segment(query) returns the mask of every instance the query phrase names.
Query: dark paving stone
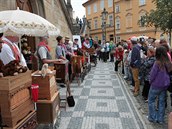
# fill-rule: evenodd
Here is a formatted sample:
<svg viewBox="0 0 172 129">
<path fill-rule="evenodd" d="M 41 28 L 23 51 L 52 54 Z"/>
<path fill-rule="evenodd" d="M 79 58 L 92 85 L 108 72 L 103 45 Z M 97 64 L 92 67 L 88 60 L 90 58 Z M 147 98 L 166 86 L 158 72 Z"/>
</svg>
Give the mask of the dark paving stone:
<svg viewBox="0 0 172 129">
<path fill-rule="evenodd" d="M 95 129 L 109 129 L 109 125 L 107 124 L 99 124 L 99 123 L 95 125 Z"/>
<path fill-rule="evenodd" d="M 107 103 L 105 102 L 98 102 L 96 103 L 97 107 L 107 107 Z"/>
<path fill-rule="evenodd" d="M 81 96 L 89 96 L 90 92 L 90 89 L 88 88 L 83 88 L 82 93 L 81 91 Z"/>
<path fill-rule="evenodd" d="M 112 84 L 115 88 L 115 86 L 119 86 L 120 85 L 118 81 L 119 80 L 112 80 Z"/>
<path fill-rule="evenodd" d="M 72 117 L 73 112 L 69 112 L 63 111 L 61 113 L 61 117 Z"/>
<path fill-rule="evenodd" d="M 124 96 L 122 91 L 121 88 L 114 88 L 114 92 L 115 96 Z"/>
<path fill-rule="evenodd" d="M 98 93 L 106 93 L 106 90 L 99 90 Z"/>
<path fill-rule="evenodd" d="M 128 105 L 126 101 L 127 100 L 117 100 L 117 105 L 120 113 L 121 112 L 130 112 Z"/>
<path fill-rule="evenodd" d="M 121 121 L 123 129 L 136 129 L 136 126 L 133 119 L 131 118 L 121 118 Z"/>
<path fill-rule="evenodd" d="M 120 116 L 118 112 L 101 112 L 97 111 L 99 112 L 93 111 L 86 111 L 84 115 L 84 117 L 108 117 L 119 118 Z"/>
<path fill-rule="evenodd" d="M 69 123 L 68 128 L 69 129 L 81 129 L 82 124 L 83 120 L 83 118 L 79 117 L 75 117 L 71 118 L 71 119 Z"/>
<path fill-rule="evenodd" d="M 89 99 L 116 99 L 116 97 L 114 96 L 89 96 Z"/>
<path fill-rule="evenodd" d="M 87 80 L 85 83 L 85 87 L 87 84 L 88 86 L 92 85 L 92 81 L 91 80 Z"/>
<path fill-rule="evenodd" d="M 79 99 L 76 105 L 75 104 L 75 109 L 73 110 L 78 111 L 85 111 L 87 103 L 87 100 L 85 99 Z"/>
</svg>

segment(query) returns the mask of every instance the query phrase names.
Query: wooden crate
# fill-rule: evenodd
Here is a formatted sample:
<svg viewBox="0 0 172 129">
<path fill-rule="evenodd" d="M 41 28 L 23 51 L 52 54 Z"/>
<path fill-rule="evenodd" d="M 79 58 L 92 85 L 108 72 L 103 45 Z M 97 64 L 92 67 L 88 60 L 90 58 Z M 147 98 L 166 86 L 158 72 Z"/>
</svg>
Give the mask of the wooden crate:
<svg viewBox="0 0 172 129">
<path fill-rule="evenodd" d="M 34 105 L 32 101 L 30 100 L 32 99 L 29 99 L 23 103 L 19 106 L 12 110 L 6 109 L 4 109 L 3 103 L 1 106 L 1 110 L 2 124 L 6 126 L 14 128 L 12 127 L 14 127 L 25 117 L 32 111 L 34 110 Z"/>
<path fill-rule="evenodd" d="M 36 112 L 34 111 L 33 111 L 30 113 L 24 118 L 14 127 L 13 128 L 7 127 L 3 127 L 3 129 L 36 129 L 37 125 L 38 125 L 37 122 Z"/>
<path fill-rule="evenodd" d="M 68 80 L 68 66 L 69 62 L 66 60 L 62 62 L 55 62 L 54 65 L 56 72 L 56 79 L 59 83 L 63 83 Z"/>
<path fill-rule="evenodd" d="M 28 72 L 18 74 L 17 76 L 9 76 L 1 78 L 0 79 L 0 85 L 1 83 L 0 87 L 0 91 L 4 91 L 13 92 L 16 90 L 23 88 L 25 86 L 27 85 L 25 84 L 31 85 L 32 80 L 31 75 L 31 71 L 26 71 Z"/>
<path fill-rule="evenodd" d="M 56 72 L 55 69 L 52 74 L 48 74 L 44 77 L 41 76 L 38 71 L 34 72 L 32 75 L 32 84 L 38 84 L 39 86 L 38 99 L 44 99 L 51 100 L 52 96 L 56 93 L 54 92 L 57 92 L 57 87 L 56 80 L 54 74 L 55 76 Z"/>
<path fill-rule="evenodd" d="M 22 88 L 12 93 L 10 93 L 7 91 L 0 91 L 0 102 L 1 114 L 3 114 L 7 116 L 10 116 L 11 115 L 11 111 L 13 110 L 24 103 L 26 101 L 29 99 L 31 99 L 30 88 L 26 87 L 27 88 Z"/>
<path fill-rule="evenodd" d="M 43 124 L 48 124 L 52 123 L 53 124 L 57 117 L 60 111 L 60 97 L 59 92 L 56 92 L 52 98 L 51 100 L 38 100 L 37 105 L 37 117 L 38 123 Z"/>
<path fill-rule="evenodd" d="M 91 55 L 96 53 L 96 52 L 95 48 L 90 48 L 85 50 Z"/>
</svg>

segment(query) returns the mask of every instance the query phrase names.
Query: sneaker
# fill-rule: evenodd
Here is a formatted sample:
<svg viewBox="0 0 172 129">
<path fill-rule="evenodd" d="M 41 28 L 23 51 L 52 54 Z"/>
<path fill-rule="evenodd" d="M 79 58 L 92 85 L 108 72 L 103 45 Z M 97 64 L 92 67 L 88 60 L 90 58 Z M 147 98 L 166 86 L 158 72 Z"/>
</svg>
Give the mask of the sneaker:
<svg viewBox="0 0 172 129">
<path fill-rule="evenodd" d="M 136 97 L 140 94 L 136 92 L 135 94 L 134 92 L 134 97 Z"/>
<path fill-rule="evenodd" d="M 144 101 L 146 102 L 144 103 L 148 103 L 148 99 Z"/>
<path fill-rule="evenodd" d="M 124 79 L 127 80 L 129 78 L 126 76 L 124 76 Z"/>
</svg>

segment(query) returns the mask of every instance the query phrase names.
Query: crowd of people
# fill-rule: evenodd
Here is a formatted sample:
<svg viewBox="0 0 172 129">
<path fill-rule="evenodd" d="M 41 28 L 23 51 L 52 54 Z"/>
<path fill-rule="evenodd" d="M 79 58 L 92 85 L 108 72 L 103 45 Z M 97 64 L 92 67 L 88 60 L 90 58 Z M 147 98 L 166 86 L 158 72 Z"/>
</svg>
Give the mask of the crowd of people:
<svg viewBox="0 0 172 129">
<path fill-rule="evenodd" d="M 61 35 L 56 38 L 57 43 L 55 51 L 55 55 L 56 59 L 52 59 L 49 46 L 47 41 L 48 37 L 42 37 L 36 51 L 39 61 L 39 69 L 41 69 L 43 64 L 46 63 L 50 65 L 57 61 L 68 60 L 70 63 L 72 56 L 79 54 L 83 55 L 83 50 L 86 49 L 93 48 L 97 51 L 98 59 L 104 62 L 111 61 L 109 62 L 114 62 L 115 66 L 114 70 L 117 74 L 121 72 L 124 76 L 124 79 L 131 83 L 132 88 L 133 96 L 137 96 L 141 93 L 143 98 L 148 105 L 149 112 L 148 115 L 148 120 L 151 122 L 157 122 L 161 124 L 165 123 L 164 119 L 165 111 L 167 104 L 167 90 L 170 86 L 171 82 L 170 79 L 172 71 L 172 52 L 170 47 L 166 40 L 162 39 L 158 40 L 151 38 L 146 39 L 143 37 L 138 38 L 134 36 L 127 41 L 123 40 L 118 43 L 114 43 L 113 41 L 107 42 L 104 41 L 100 42 L 95 41 L 87 37 L 82 39 L 81 47 L 79 47 L 78 40 L 76 37 L 71 44 L 69 37 L 63 38 Z M 19 59 L 22 65 L 27 66 L 21 53 L 20 55 L 19 48 L 15 44 L 10 42 L 10 40 L 16 40 L 11 37 L 6 37 L 0 34 L 1 39 L 0 46 L 0 50 L 1 54 L 0 57 L 4 64 L 8 64 L 12 60 Z M 71 73 L 71 65 L 69 62 L 69 78 Z M 169 120 L 172 120 L 172 114 L 170 114 Z M 141 83 L 143 86 L 142 92 L 140 87 Z M 169 127 L 172 126 L 169 122 Z M 172 95 L 169 96 L 172 98 Z"/>
<path fill-rule="evenodd" d="M 146 39 L 144 38 L 138 38 L 134 36 L 134 37 L 130 38 L 130 40 L 120 42 L 114 45 L 115 68 L 116 69 L 114 69 L 117 74 L 120 73 L 124 75 L 124 79 L 125 79 L 130 83 L 131 87 L 131 91 L 133 92 L 133 96 L 137 96 L 141 93 L 142 96 L 146 104 L 147 102 L 149 111 L 148 116 L 148 120 L 151 122 L 156 122 L 160 124 L 162 124 L 166 121 L 164 120 L 165 110 L 167 106 L 168 89 L 170 86 L 171 82 L 170 80 L 172 68 L 172 52 L 169 45 L 165 39 L 158 40 L 151 38 Z M 142 92 L 140 86 L 140 85 L 144 85 L 143 86 Z M 121 71 L 117 68 L 121 65 Z"/>
</svg>

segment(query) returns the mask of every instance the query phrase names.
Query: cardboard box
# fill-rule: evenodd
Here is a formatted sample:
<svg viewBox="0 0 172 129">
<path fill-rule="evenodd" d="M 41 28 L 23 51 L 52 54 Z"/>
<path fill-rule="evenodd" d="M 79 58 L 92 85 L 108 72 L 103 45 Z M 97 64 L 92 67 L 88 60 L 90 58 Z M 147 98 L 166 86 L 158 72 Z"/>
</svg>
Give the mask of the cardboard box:
<svg viewBox="0 0 172 129">
<path fill-rule="evenodd" d="M 44 99 L 51 100 L 52 96 L 56 93 L 54 92 L 57 92 L 57 86 L 55 77 L 56 71 L 54 70 L 52 74 L 48 74 L 44 77 L 41 76 L 38 71 L 34 72 L 32 75 L 32 84 L 38 84 L 39 86 L 38 99 Z"/>
<path fill-rule="evenodd" d="M 37 119 L 39 124 L 48 124 L 52 123 L 53 124 L 57 117 L 60 111 L 60 97 L 59 92 L 56 92 L 52 98 L 51 100 L 38 100 L 37 105 Z"/>
</svg>

